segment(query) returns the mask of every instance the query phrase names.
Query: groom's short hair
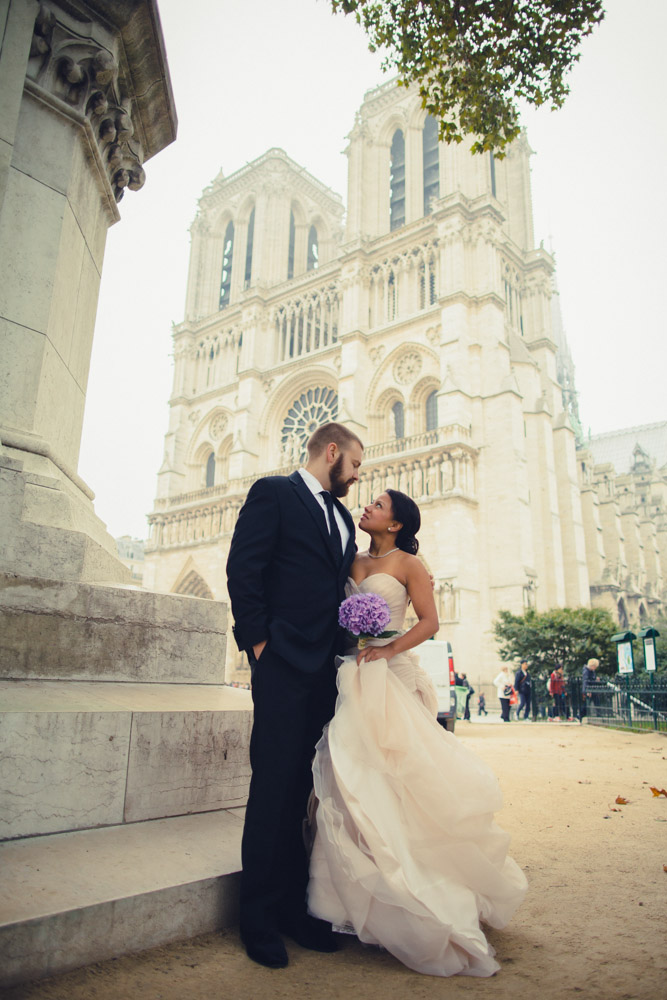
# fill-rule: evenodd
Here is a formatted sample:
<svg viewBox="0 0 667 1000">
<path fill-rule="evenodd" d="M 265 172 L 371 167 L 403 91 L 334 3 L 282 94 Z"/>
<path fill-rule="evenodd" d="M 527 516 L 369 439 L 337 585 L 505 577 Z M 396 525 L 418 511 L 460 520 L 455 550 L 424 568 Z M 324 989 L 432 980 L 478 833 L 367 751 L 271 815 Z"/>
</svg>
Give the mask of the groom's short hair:
<svg viewBox="0 0 667 1000">
<path fill-rule="evenodd" d="M 314 431 L 307 443 L 309 458 L 314 458 L 322 453 L 329 443 L 335 443 L 342 452 L 348 449 L 353 442 L 358 443 L 363 450 L 364 446 L 359 437 L 342 424 L 335 422 L 330 422 L 322 425 Z"/>
</svg>

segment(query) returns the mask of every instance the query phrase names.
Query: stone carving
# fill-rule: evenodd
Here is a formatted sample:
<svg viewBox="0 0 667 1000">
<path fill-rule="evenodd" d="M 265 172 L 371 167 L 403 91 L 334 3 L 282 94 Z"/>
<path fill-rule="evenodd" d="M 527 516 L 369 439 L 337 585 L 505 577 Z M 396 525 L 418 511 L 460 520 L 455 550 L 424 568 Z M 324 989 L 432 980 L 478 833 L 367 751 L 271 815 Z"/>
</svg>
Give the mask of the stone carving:
<svg viewBox="0 0 667 1000">
<path fill-rule="evenodd" d="M 262 385 L 265 393 L 268 394 L 272 389 L 274 384 L 275 378 L 266 376 L 262 380 Z"/>
<path fill-rule="evenodd" d="M 35 22 L 27 74 L 40 87 L 86 116 L 90 124 L 115 200 L 120 201 L 126 188 L 139 191 L 146 181 L 143 166 L 144 152 L 133 125 L 131 99 L 122 90 L 118 65 L 115 55 L 92 38 L 86 37 L 64 22 L 63 11 L 53 11 L 48 4 L 41 4 Z"/>
<path fill-rule="evenodd" d="M 200 412 L 198 409 L 192 411 L 188 414 L 188 418 L 193 425 L 197 424 L 199 420 L 200 416 Z"/>
<path fill-rule="evenodd" d="M 370 349 L 369 355 L 373 364 L 377 366 L 383 358 L 385 351 L 385 345 L 381 345 Z"/>
<path fill-rule="evenodd" d="M 228 418 L 226 414 L 219 413 L 213 417 L 210 424 L 210 435 L 214 440 L 218 440 L 224 432 L 228 424 Z"/>
<path fill-rule="evenodd" d="M 415 352 L 410 352 L 403 355 L 399 358 L 394 367 L 394 376 L 397 382 L 404 384 L 408 384 L 416 379 L 420 372 L 422 367 L 422 356 Z"/>
</svg>

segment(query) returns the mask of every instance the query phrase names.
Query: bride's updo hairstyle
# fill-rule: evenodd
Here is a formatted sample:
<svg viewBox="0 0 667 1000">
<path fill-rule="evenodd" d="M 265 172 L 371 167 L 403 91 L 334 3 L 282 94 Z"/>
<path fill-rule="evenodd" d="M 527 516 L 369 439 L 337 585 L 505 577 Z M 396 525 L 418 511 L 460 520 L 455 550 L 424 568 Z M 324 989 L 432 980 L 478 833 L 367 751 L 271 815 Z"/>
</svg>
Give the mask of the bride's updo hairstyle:
<svg viewBox="0 0 667 1000">
<path fill-rule="evenodd" d="M 416 555 L 419 547 L 418 541 L 415 537 L 421 526 L 420 512 L 416 503 L 407 495 L 394 489 L 387 489 L 386 492 L 391 500 L 393 517 L 403 525 L 396 536 L 396 546 L 407 553 Z"/>
</svg>

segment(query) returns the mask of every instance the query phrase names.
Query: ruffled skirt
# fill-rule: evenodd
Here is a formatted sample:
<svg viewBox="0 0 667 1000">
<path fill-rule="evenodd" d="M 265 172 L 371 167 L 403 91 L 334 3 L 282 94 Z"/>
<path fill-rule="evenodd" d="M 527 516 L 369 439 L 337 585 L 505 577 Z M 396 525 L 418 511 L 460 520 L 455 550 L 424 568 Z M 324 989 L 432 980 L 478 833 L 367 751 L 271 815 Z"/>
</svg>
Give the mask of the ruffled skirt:
<svg viewBox="0 0 667 1000">
<path fill-rule="evenodd" d="M 335 715 L 318 744 L 313 766 L 316 801 L 316 831 L 311 858 L 308 902 L 310 913 L 335 925 L 349 925 L 362 942 L 382 946 L 410 968 L 427 974 L 491 976 L 499 967 L 480 927 L 480 920 L 498 929 L 506 925 L 523 899 L 527 888 L 525 876 L 507 853 L 509 838 L 495 823 L 492 815 L 502 804 L 500 788 L 492 770 L 437 723 L 435 690 L 411 653 L 358 665 L 354 656 L 344 657 L 338 673 L 339 694 Z"/>
</svg>

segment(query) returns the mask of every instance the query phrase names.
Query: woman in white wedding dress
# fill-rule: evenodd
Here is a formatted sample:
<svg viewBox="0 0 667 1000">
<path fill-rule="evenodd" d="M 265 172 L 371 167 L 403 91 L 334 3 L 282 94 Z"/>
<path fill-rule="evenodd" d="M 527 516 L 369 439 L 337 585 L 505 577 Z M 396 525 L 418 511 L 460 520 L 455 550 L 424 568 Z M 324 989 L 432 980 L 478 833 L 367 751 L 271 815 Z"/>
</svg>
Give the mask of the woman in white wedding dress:
<svg viewBox="0 0 667 1000">
<path fill-rule="evenodd" d="M 335 714 L 317 746 L 313 769 L 317 808 L 308 893 L 309 911 L 317 917 L 353 931 L 362 942 L 382 946 L 415 971 L 436 975 L 492 976 L 499 966 L 480 926 L 480 920 L 497 929 L 506 925 L 526 893 L 526 878 L 507 853 L 509 838 L 492 820 L 502 801 L 498 783 L 491 769 L 438 724 L 436 691 L 411 649 L 437 632 L 438 622 L 429 574 L 416 556 L 420 511 L 408 496 L 390 489 L 364 510 L 359 527 L 370 535 L 370 548 L 355 559 L 347 593 L 374 591 L 385 598 L 392 614 L 388 628 L 400 631 L 390 639 L 371 639 L 361 652 L 356 648 L 343 658 L 338 671 L 338 698 Z M 408 631 L 401 631 L 409 599 L 419 622 Z"/>
</svg>

